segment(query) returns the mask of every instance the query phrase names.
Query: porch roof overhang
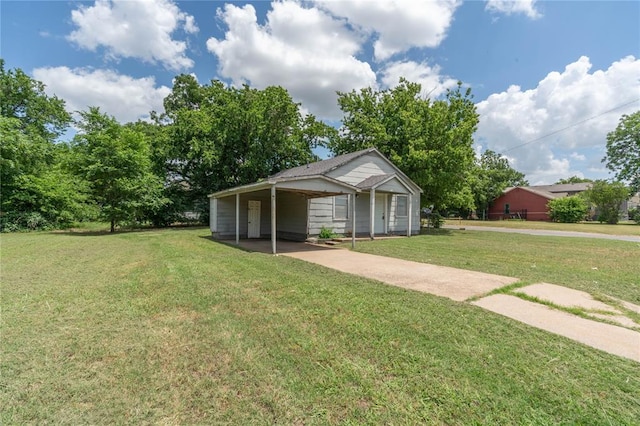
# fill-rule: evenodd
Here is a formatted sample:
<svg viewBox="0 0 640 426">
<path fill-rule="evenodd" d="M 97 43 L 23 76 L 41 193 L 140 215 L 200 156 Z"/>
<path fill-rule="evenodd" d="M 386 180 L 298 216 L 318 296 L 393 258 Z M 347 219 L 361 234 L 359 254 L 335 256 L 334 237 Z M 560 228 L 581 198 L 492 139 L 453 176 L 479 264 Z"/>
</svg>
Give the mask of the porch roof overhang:
<svg viewBox="0 0 640 426">
<path fill-rule="evenodd" d="M 372 176 L 359 183 L 357 186 L 360 189 L 364 191 L 374 190 L 383 192 L 400 193 L 398 191 L 392 190 L 387 190 L 383 187 L 388 183 L 394 181 L 398 182 L 406 191 L 401 193 L 410 194 L 414 194 L 417 192 L 422 192 L 422 190 L 416 191 L 408 184 L 401 177 L 394 173 L 390 174 Z"/>
<path fill-rule="evenodd" d="M 360 188 L 323 175 L 316 175 L 312 176 L 308 176 L 284 178 L 272 178 L 259 182 L 227 189 L 209 195 L 209 198 L 221 198 L 238 194 L 254 192 L 265 190 L 275 187 L 277 190 L 301 193 L 310 198 L 314 198 L 345 194 L 355 194 L 361 192 Z"/>
</svg>

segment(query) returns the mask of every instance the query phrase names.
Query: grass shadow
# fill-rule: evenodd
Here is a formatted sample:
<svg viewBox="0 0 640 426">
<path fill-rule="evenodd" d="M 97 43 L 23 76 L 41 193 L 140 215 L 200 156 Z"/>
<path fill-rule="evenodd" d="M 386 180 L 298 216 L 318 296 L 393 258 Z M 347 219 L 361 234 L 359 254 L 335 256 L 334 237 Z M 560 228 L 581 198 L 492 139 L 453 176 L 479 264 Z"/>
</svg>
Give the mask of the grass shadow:
<svg viewBox="0 0 640 426">
<path fill-rule="evenodd" d="M 67 229 L 50 231 L 48 233 L 52 235 L 79 236 L 83 237 L 117 235 L 139 233 L 159 232 L 165 230 L 182 230 L 200 228 L 206 229 L 206 226 L 202 225 L 173 225 L 175 226 L 161 227 L 131 227 L 119 228 L 112 232 L 107 228 L 103 229 L 71 228 Z"/>
</svg>

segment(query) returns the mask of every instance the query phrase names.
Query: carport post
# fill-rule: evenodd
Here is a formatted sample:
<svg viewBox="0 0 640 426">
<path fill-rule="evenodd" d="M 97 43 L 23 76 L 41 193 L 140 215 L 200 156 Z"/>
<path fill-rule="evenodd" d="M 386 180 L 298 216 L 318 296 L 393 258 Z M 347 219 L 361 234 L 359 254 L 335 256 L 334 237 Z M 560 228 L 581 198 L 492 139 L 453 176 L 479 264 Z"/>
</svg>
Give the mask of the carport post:
<svg viewBox="0 0 640 426">
<path fill-rule="evenodd" d="M 407 236 L 410 237 L 412 233 L 412 228 L 411 230 L 412 224 L 412 195 L 410 192 L 408 195 L 408 217 L 407 215 L 408 223 L 408 227 Z"/>
<path fill-rule="evenodd" d="M 356 234 L 356 193 L 351 194 L 352 206 L 352 248 L 355 248 Z"/>
<path fill-rule="evenodd" d="M 236 231 L 236 244 L 239 245 L 239 239 L 240 241 L 239 233 L 240 225 L 239 220 L 240 198 L 240 194 L 236 193 L 235 219 Z"/>
<path fill-rule="evenodd" d="M 370 238 L 373 240 L 375 236 L 375 189 L 371 189 L 370 194 Z"/>
<path fill-rule="evenodd" d="M 276 188 L 275 184 L 271 186 L 271 234 L 272 254 L 276 255 L 276 239 L 277 235 L 276 222 Z"/>
</svg>

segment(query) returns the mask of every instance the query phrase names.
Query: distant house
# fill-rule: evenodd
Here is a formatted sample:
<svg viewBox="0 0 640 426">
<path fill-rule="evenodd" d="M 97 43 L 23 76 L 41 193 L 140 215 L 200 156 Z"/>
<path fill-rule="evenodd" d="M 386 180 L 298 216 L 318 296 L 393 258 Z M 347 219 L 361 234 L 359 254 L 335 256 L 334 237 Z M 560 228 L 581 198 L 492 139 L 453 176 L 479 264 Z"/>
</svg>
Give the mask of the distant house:
<svg viewBox="0 0 640 426">
<path fill-rule="evenodd" d="M 558 198 L 575 195 L 585 191 L 590 188 L 591 184 L 587 183 L 564 184 L 521 187 L 512 187 L 505 190 L 502 195 L 495 199 L 492 203 L 489 209 L 489 220 L 515 219 L 523 219 L 537 221 L 549 221 L 550 219 L 547 205 L 549 201 Z"/>
<path fill-rule="evenodd" d="M 367 236 L 373 238 L 378 235 L 397 234 L 409 235 L 420 233 L 420 217 L 419 213 L 421 189 L 374 147 L 283 171 L 258 182 L 221 191 L 210 195 L 210 227 L 213 237 L 217 239 L 265 238 L 272 239 L 272 249 L 275 254 L 277 238 L 302 241 L 311 236 L 316 236 L 325 228 L 337 234 L 350 235 L 355 242 L 355 236 Z"/>
</svg>

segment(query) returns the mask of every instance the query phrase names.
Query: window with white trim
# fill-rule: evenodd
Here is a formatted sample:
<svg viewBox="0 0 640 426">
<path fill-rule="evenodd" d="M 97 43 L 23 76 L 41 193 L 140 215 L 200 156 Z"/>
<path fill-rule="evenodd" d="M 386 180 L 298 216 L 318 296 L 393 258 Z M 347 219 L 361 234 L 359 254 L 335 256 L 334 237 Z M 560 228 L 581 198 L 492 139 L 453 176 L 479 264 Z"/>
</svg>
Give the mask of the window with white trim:
<svg viewBox="0 0 640 426">
<path fill-rule="evenodd" d="M 348 194 L 344 195 L 337 195 L 333 197 L 334 204 L 333 207 L 333 220 L 348 220 L 348 214 L 349 210 L 348 206 L 349 202 L 349 198 Z"/>
<path fill-rule="evenodd" d="M 408 209 L 408 199 L 407 195 L 396 195 L 396 217 L 407 217 Z"/>
</svg>

